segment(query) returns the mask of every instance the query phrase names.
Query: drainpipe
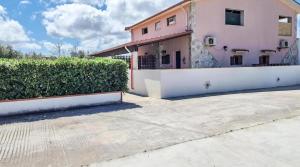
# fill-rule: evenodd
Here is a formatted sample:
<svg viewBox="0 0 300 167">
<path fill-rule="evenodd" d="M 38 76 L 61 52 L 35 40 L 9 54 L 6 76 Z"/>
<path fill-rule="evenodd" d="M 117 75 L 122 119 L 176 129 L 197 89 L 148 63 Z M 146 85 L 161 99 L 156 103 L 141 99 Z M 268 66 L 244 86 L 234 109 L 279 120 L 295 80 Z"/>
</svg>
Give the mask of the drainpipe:
<svg viewBox="0 0 300 167">
<path fill-rule="evenodd" d="M 126 45 L 125 48 L 128 53 L 132 53 L 131 52 L 127 47 Z"/>
<path fill-rule="evenodd" d="M 183 10 L 186 15 L 186 29 L 189 30 L 189 12 L 183 7 L 185 6 L 181 6 L 181 10 Z"/>
<path fill-rule="evenodd" d="M 130 50 L 126 47 L 128 46 L 126 46 L 124 47 L 126 51 L 130 54 L 131 54 L 131 60 L 130 58 L 131 64 L 130 74 L 131 78 L 130 76 L 131 82 L 131 88 L 133 91 L 134 87 L 134 78 L 133 74 L 134 76 L 133 68 L 134 64 L 133 66 L 134 60 L 133 62 L 134 57 Z"/>
<path fill-rule="evenodd" d="M 190 4 L 189 8 L 190 10 L 185 9 L 184 6 L 181 6 L 181 11 L 182 9 L 184 13 L 185 11 L 186 17 L 186 30 L 192 30 L 191 22 L 190 17 L 192 9 L 191 6 L 192 8 L 192 3 L 194 2 L 190 1 L 189 6 Z M 192 68 L 192 58 L 191 49 L 192 35 L 189 38 L 189 51 L 190 49 L 189 54 L 189 68 Z"/>
</svg>

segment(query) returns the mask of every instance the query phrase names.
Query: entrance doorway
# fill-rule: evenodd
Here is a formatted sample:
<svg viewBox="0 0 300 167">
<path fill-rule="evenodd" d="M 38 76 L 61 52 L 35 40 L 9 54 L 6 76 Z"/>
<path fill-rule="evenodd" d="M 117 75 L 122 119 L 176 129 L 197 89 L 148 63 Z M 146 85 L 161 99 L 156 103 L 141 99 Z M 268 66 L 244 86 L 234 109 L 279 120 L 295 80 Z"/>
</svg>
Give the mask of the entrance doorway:
<svg viewBox="0 0 300 167">
<path fill-rule="evenodd" d="M 176 54 L 176 69 L 181 69 L 181 51 L 177 51 Z"/>
</svg>

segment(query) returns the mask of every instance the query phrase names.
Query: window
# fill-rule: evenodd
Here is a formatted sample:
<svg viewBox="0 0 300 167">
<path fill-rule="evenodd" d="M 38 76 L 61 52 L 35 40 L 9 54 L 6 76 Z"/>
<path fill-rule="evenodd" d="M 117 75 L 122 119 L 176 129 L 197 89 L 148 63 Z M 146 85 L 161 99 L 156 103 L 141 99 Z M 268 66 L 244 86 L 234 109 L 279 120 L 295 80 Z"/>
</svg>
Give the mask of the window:
<svg viewBox="0 0 300 167">
<path fill-rule="evenodd" d="M 173 25 L 176 24 L 176 16 L 172 16 L 172 17 L 167 18 L 167 26 Z"/>
<path fill-rule="evenodd" d="M 162 64 L 170 64 L 170 55 L 165 55 L 163 56 L 162 57 Z"/>
<path fill-rule="evenodd" d="M 160 22 L 156 22 L 155 25 L 155 30 L 157 31 L 161 29 L 161 22 L 159 21 Z"/>
<path fill-rule="evenodd" d="M 143 27 L 142 32 L 143 35 L 148 33 L 148 28 L 144 28 Z"/>
<path fill-rule="evenodd" d="M 292 17 L 289 17 L 279 16 L 278 23 L 279 21 L 279 36 L 292 36 Z"/>
<path fill-rule="evenodd" d="M 151 55 L 146 55 L 148 56 L 138 56 L 138 69 L 155 69 L 156 61 L 156 57 Z"/>
<path fill-rule="evenodd" d="M 232 66 L 237 65 L 242 65 L 243 63 L 243 56 L 239 55 L 235 55 L 230 58 L 231 62 L 231 64 Z"/>
<path fill-rule="evenodd" d="M 259 64 L 262 65 L 269 65 L 270 63 L 270 56 L 266 55 L 262 55 L 264 56 L 260 56 L 259 60 Z"/>
<path fill-rule="evenodd" d="M 226 9 L 225 19 L 225 23 L 226 25 L 230 25 L 243 26 L 244 24 L 244 11 L 236 10 L 234 10 Z"/>
<path fill-rule="evenodd" d="M 163 50 L 162 53 L 162 64 L 170 64 L 170 55 L 167 55 L 165 50 Z"/>
</svg>

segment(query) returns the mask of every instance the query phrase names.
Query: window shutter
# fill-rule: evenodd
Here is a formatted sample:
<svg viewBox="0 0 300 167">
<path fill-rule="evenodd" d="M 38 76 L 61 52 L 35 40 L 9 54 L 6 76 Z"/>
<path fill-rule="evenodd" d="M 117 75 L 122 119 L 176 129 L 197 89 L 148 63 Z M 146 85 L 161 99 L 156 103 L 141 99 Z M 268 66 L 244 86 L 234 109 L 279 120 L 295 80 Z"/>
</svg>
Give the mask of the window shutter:
<svg viewBox="0 0 300 167">
<path fill-rule="evenodd" d="M 234 57 L 230 57 L 231 66 L 232 65 L 234 65 Z"/>
<path fill-rule="evenodd" d="M 241 56 L 239 56 L 239 63 L 237 64 L 242 65 L 243 63 L 243 57 Z"/>
</svg>

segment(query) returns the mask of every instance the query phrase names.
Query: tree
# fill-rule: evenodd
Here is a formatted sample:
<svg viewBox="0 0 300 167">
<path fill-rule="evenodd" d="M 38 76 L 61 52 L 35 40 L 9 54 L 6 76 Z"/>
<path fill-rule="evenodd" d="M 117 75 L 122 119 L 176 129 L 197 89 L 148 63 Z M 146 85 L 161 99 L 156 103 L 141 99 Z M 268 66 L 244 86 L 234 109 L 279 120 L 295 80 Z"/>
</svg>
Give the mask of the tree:
<svg viewBox="0 0 300 167">
<path fill-rule="evenodd" d="M 70 53 L 71 57 L 76 57 L 83 58 L 87 57 L 87 53 L 86 55 L 85 51 L 77 49 L 79 48 L 79 43 L 77 42 L 73 45 L 73 49 L 71 49 Z"/>
<path fill-rule="evenodd" d="M 62 53 L 62 46 L 63 46 L 61 42 L 57 42 L 59 43 L 56 43 L 54 47 L 55 51 L 56 54 L 57 52 L 57 56 L 61 57 Z"/>
<path fill-rule="evenodd" d="M 83 50 L 79 50 L 78 53 L 78 57 L 83 58 L 87 56 Z"/>
<path fill-rule="evenodd" d="M 83 50 L 79 50 L 79 51 L 72 50 L 70 53 L 71 57 L 76 57 L 83 58 L 87 57 L 87 56 Z"/>
<path fill-rule="evenodd" d="M 24 55 L 22 53 L 13 49 L 13 47 L 8 45 L 9 46 L 6 46 L 0 45 L 0 58 L 20 58 Z"/>
</svg>

